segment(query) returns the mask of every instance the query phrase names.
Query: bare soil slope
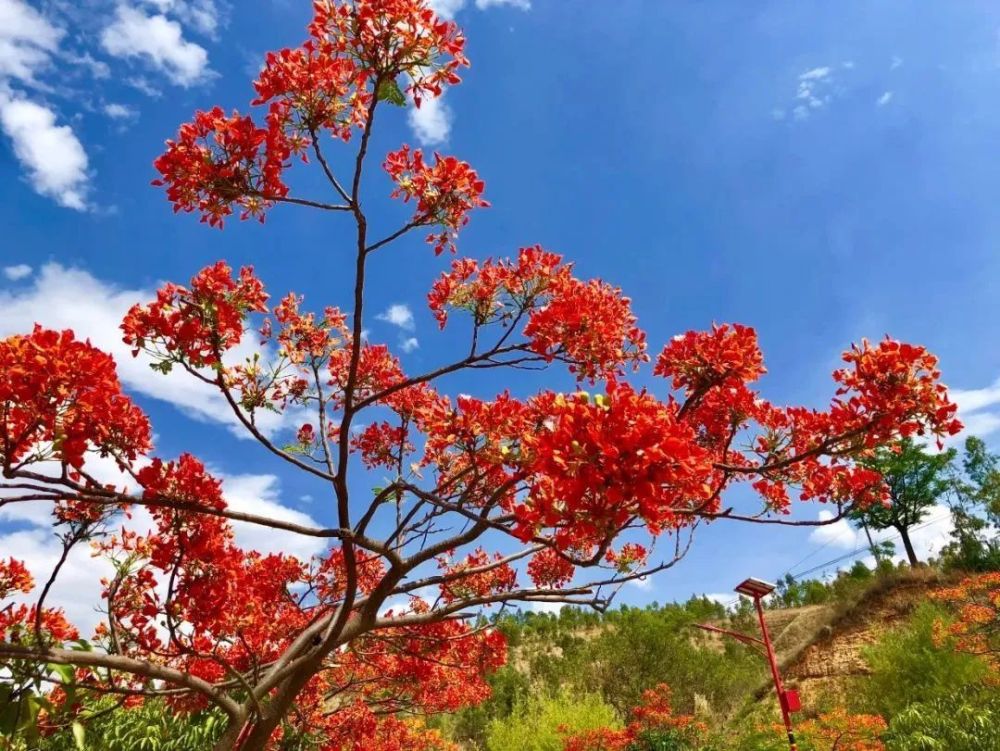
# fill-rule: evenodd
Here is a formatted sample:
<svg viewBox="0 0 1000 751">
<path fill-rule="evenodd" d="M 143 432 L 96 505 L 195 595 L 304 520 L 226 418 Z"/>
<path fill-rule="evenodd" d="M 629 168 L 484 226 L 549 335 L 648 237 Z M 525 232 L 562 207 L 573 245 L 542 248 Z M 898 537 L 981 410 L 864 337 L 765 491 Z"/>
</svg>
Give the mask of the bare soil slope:
<svg viewBox="0 0 1000 751">
<path fill-rule="evenodd" d="M 783 674 L 789 686 L 798 689 L 805 705 L 813 704 L 815 699 L 824 695 L 842 697 L 850 688 L 851 680 L 869 672 L 862 654 L 865 647 L 872 644 L 884 633 L 906 619 L 930 591 L 943 583 L 940 574 L 928 569 L 916 569 L 879 581 L 853 602 L 774 611 L 767 615 L 768 624 L 774 636 Z M 765 693 L 770 686 L 763 686 L 761 691 Z"/>
</svg>

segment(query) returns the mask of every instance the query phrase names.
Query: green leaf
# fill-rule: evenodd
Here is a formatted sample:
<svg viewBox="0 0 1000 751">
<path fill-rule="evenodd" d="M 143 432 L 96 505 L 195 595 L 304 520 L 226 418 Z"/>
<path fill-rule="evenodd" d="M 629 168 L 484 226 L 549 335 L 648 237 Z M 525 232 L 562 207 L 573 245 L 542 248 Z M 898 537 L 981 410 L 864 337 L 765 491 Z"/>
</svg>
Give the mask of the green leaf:
<svg viewBox="0 0 1000 751">
<path fill-rule="evenodd" d="M 394 79 L 389 79 L 381 82 L 377 91 L 376 98 L 380 101 L 386 101 L 397 106 L 406 106 L 406 100 L 405 96 Z"/>
<path fill-rule="evenodd" d="M 72 724 L 72 732 L 76 746 L 79 751 L 86 751 L 86 732 L 84 727 L 79 721 L 74 721 Z"/>
</svg>

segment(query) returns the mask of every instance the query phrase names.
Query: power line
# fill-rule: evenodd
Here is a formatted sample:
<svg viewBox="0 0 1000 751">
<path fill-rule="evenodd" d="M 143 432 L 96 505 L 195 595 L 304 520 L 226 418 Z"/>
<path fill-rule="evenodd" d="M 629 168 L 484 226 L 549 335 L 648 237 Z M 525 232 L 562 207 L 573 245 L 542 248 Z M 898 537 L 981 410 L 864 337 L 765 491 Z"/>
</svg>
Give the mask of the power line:
<svg viewBox="0 0 1000 751">
<path fill-rule="evenodd" d="M 794 575 L 791 574 L 791 570 L 815 555 L 833 543 L 833 539 L 818 548 L 801 560 L 786 570 L 785 576 L 790 576 L 793 581 L 799 581 L 804 577 L 812 573 L 823 570 L 833 565 L 871 552 L 869 548 L 856 546 L 854 551 L 844 554 Z M 916 531 L 939 523 L 952 517 L 950 512 L 918 525 L 909 528 L 908 532 Z M 722 605 L 727 610 L 740 602 L 742 598 L 738 597 Z M 880 542 L 893 542 L 902 539 L 902 534 L 896 534 Z"/>
<path fill-rule="evenodd" d="M 856 547 L 852 553 L 842 555 L 828 561 L 796 574 L 792 575 L 790 569 L 786 574 L 794 580 L 798 580 L 807 575 L 824 569 L 832 565 L 870 552 L 870 548 L 860 548 Z M 939 517 L 912 527 L 907 531 L 914 531 L 928 527 L 946 520 L 952 515 L 949 513 Z M 903 536 L 902 534 L 896 534 L 880 542 L 887 542 L 901 540 Z"/>
</svg>

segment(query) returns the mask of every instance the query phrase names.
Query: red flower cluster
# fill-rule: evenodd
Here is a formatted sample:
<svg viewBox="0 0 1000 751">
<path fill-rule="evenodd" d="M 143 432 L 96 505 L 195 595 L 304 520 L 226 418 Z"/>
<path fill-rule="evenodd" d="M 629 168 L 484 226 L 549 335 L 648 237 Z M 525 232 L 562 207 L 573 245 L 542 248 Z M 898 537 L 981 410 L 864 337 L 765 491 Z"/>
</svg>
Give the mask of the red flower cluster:
<svg viewBox="0 0 1000 751">
<path fill-rule="evenodd" d="M 265 64 L 254 87 L 259 97 L 251 103 L 258 106 L 277 99 L 282 104 L 272 112 L 294 145 L 292 150 L 301 151 L 311 143 L 311 134 L 324 129 L 345 142 L 350 139 L 352 127 L 362 126 L 372 96 L 364 89 L 364 82 L 354 61 L 338 53 L 333 45 L 311 39 L 297 49 L 285 49 L 267 54 Z"/>
<path fill-rule="evenodd" d="M 848 366 L 834 373 L 834 378 L 840 385 L 830 413 L 830 421 L 835 430 L 849 430 L 864 431 L 866 446 L 871 447 L 884 443 L 897 436 L 903 437 L 930 434 L 939 438 L 957 433 L 962 427 L 956 418 L 957 406 L 948 400 L 946 387 L 939 381 L 938 359 L 922 347 L 903 343 L 887 337 L 874 347 L 867 341 L 845 353 L 843 357 Z"/>
<path fill-rule="evenodd" d="M 843 709 L 836 709 L 831 712 L 822 714 L 817 718 L 804 721 L 796 727 L 796 735 L 819 751 L 885 751 L 886 747 L 881 739 L 888 729 L 888 725 L 880 715 L 852 714 Z M 774 726 L 775 734 L 784 737 L 785 731 L 783 726 Z"/>
<path fill-rule="evenodd" d="M 34 586 L 34 579 L 22 562 L 10 557 L 6 562 L 0 559 L 0 600 L 6 599 L 15 592 L 26 593 L 30 592 Z"/>
<path fill-rule="evenodd" d="M 645 335 L 637 326 L 628 298 L 622 295 L 621 290 L 599 280 L 584 282 L 565 275 L 554 278 L 547 304 L 532 312 L 524 332 L 531 342 L 531 348 L 549 361 L 558 357 L 568 362 L 570 371 L 592 382 L 622 374 L 625 364 L 630 363 L 635 368 L 645 360 Z"/>
<path fill-rule="evenodd" d="M 408 87 L 418 106 L 423 95 L 440 96 L 444 85 L 459 84 L 458 68 L 470 64 L 464 54 L 465 41 L 455 22 L 439 20 L 424 0 L 358 0 L 340 3 L 319 0 L 314 2 L 315 16 L 309 28 L 311 36 L 332 52 L 343 55 L 356 64 L 359 76 L 365 80 L 395 83 L 397 77 L 405 74 L 410 82 Z"/>
<path fill-rule="evenodd" d="M 984 656 L 996 666 L 1000 667 L 1000 602 L 1000 572 L 990 572 L 963 579 L 958 585 L 935 592 L 933 598 L 946 604 L 955 611 L 957 618 L 947 626 L 939 626 L 940 637 L 949 636 L 954 640 L 955 648 L 961 651 Z"/>
<path fill-rule="evenodd" d="M 468 223 L 468 213 L 475 208 L 488 207 L 489 203 L 481 198 L 486 186 L 469 164 L 450 156 L 444 158 L 435 153 L 433 166 L 426 164 L 421 149 L 411 151 L 405 144 L 400 150 L 388 154 L 383 167 L 397 186 L 391 194 L 393 198 L 401 197 L 406 202 L 416 200 L 416 208 L 411 223 L 415 226 L 441 226 L 442 232 L 427 236 L 428 242 L 433 243 L 436 255 L 447 249 L 455 251 L 454 240 L 459 230 Z"/>
<path fill-rule="evenodd" d="M 425 96 L 440 96 L 443 86 L 459 84 L 458 67 L 467 66 L 463 38 L 454 22 L 439 20 L 422 0 L 359 0 L 339 3 L 317 0 L 309 38 L 301 47 L 269 53 L 255 86 L 257 97 L 252 104 L 269 106 L 263 128 L 251 117 L 234 112 L 230 117 L 220 108 L 196 113 L 192 122 L 184 124 L 154 165 L 161 176 L 153 185 L 164 186 L 175 211 L 200 212 L 202 221 L 219 228 L 237 207 L 243 220 L 255 216 L 262 221 L 268 209 L 289 194 L 282 174 L 295 153 L 303 158 L 320 130 L 346 141 L 355 127 L 367 127 L 379 98 L 404 103 L 397 81 L 404 78 L 418 107 Z M 420 223 L 440 223 L 446 228 L 439 241 L 442 248 L 464 220 L 458 205 L 464 194 L 471 207 L 486 204 L 478 199 L 483 186 L 465 164 L 449 158 L 433 169 L 432 183 L 443 192 L 438 200 L 430 200 L 429 186 L 419 198 L 427 214 Z"/>
<path fill-rule="evenodd" d="M 334 307 L 327 307 L 322 318 L 318 322 L 314 313 L 303 314 L 298 311 L 303 299 L 291 293 L 283 298 L 273 311 L 279 330 L 277 337 L 280 347 L 280 354 L 298 365 L 310 360 L 323 360 L 329 357 L 332 351 L 345 346 L 350 340 L 350 334 L 346 326 L 346 315 Z M 270 324 L 266 323 L 264 335 L 271 336 Z"/>
<path fill-rule="evenodd" d="M 311 581 L 320 599 L 324 604 L 333 605 L 340 603 L 343 599 L 346 591 L 347 573 L 344 550 L 338 547 L 329 551 L 328 555 L 321 561 Z M 373 555 L 359 552 L 356 556 L 355 574 L 359 591 L 366 594 L 372 591 L 379 583 L 385 573 L 385 567 L 381 559 Z"/>
<path fill-rule="evenodd" d="M 497 594 L 514 590 L 517 585 L 517 572 L 507 563 L 500 563 L 504 557 L 498 552 L 492 558 L 483 548 L 478 548 L 459 562 L 453 562 L 447 558 L 439 559 L 439 566 L 448 579 L 441 587 L 442 598 L 447 603 L 478 598 L 485 598 L 492 594 Z"/>
<path fill-rule="evenodd" d="M 165 462 L 157 458 L 137 472 L 136 477 L 143 489 L 143 498 L 147 500 L 166 499 L 208 509 L 224 509 L 226 504 L 222 496 L 221 482 L 207 473 L 203 464 L 190 454 L 182 454 L 177 462 Z"/>
<path fill-rule="evenodd" d="M 133 355 L 144 349 L 161 358 L 161 362 L 181 362 L 196 367 L 220 365 L 220 355 L 239 344 L 242 338 L 244 320 L 250 312 L 266 312 L 266 296 L 261 281 L 254 276 L 252 267 L 242 267 L 238 279 L 234 279 L 230 267 L 221 261 L 202 270 L 192 278 L 190 289 L 174 284 L 167 284 L 158 291 L 156 300 L 146 305 L 135 305 L 128 312 L 121 326 L 125 342 L 134 348 Z"/>
<path fill-rule="evenodd" d="M 175 211 L 200 212 L 202 221 L 220 228 L 235 206 L 240 207 L 242 220 L 254 216 L 263 221 L 266 209 L 289 192 L 281 176 L 293 151 L 303 147 L 286 137 L 284 126 L 285 115 L 283 108 L 273 107 L 264 128 L 258 127 L 250 116 L 242 116 L 237 112 L 228 117 L 220 107 L 207 112 L 196 112 L 193 122 L 182 125 L 175 140 L 167 141 L 165 153 L 153 162 L 161 177 L 152 184 L 166 187 L 167 197 L 173 203 Z"/>
<path fill-rule="evenodd" d="M 710 496 L 711 455 L 696 444 L 693 429 L 677 418 L 677 408 L 626 385 L 611 382 L 605 394 L 592 397 L 584 393 L 568 396 L 544 392 L 529 403 L 539 426 L 522 437 L 522 467 L 531 492 L 517 508 L 518 533 L 527 539 L 547 528 L 554 530 L 554 538 L 562 549 L 580 548 L 608 541 L 638 517 L 653 534 L 679 523 L 674 513 L 678 508 L 690 509 Z"/>
<path fill-rule="evenodd" d="M 626 364 L 635 367 L 646 360 L 644 334 L 637 326 L 629 301 L 619 290 L 599 280 L 585 282 L 572 277 L 572 265 L 562 263 L 562 257 L 535 246 L 520 249 L 516 262 L 487 260 L 481 264 L 469 259 L 455 259 L 450 271 L 436 281 L 428 297 L 430 308 L 443 329 L 450 309 L 468 310 L 477 326 L 492 324 L 513 325 L 527 317 L 524 330 L 530 349 L 550 361 L 557 359 L 568 363 L 571 371 L 591 381 L 623 374 Z"/>
<path fill-rule="evenodd" d="M 624 751 L 635 748 L 638 740 L 649 731 L 669 732 L 680 742 L 693 746 L 703 740 L 708 729 L 704 724 L 687 715 L 674 715 L 671 703 L 671 690 L 667 684 L 662 683 L 642 693 L 642 703 L 632 710 L 632 721 L 623 729 L 599 728 L 568 736 L 564 740 L 564 751 Z"/>
<path fill-rule="evenodd" d="M 0 560 L 0 641 L 31 641 L 34 637 L 36 606 L 10 603 L 4 606 L 1 602 L 17 593 L 26 594 L 32 591 L 34 584 L 33 578 L 22 562 L 10 557 L 7 561 Z M 77 630 L 66 620 L 62 611 L 45 608 L 42 613 L 42 637 L 59 644 L 65 641 L 78 638 Z"/>
<path fill-rule="evenodd" d="M 385 421 L 368 424 L 359 434 L 352 437 L 351 443 L 352 449 L 358 451 L 365 466 L 371 469 L 378 467 L 393 469 L 402 463 L 405 456 L 414 450 L 414 446 L 408 441 L 408 429 L 403 426 L 394 426 Z"/>
<path fill-rule="evenodd" d="M 527 566 L 528 576 L 537 587 L 548 588 L 561 588 L 569 584 L 575 574 L 575 567 L 572 562 L 552 548 L 545 548 L 532 556 Z"/>
<path fill-rule="evenodd" d="M 649 555 L 649 551 L 644 546 L 640 544 L 630 542 L 623 545 L 619 551 L 609 548 L 604 556 L 607 563 L 613 566 L 621 573 L 627 573 L 638 568 L 645 566 Z"/>
<path fill-rule="evenodd" d="M 672 388 L 685 391 L 689 396 L 703 393 L 713 386 L 717 386 L 731 380 L 736 383 L 746 383 L 756 381 L 765 371 L 755 332 L 752 328 L 736 324 L 713 325 L 709 332 L 690 331 L 674 337 L 673 341 L 666 346 L 658 358 L 654 370 L 654 374 L 672 379 Z"/>
<path fill-rule="evenodd" d="M 128 464 L 151 447 L 151 431 L 146 415 L 123 393 L 113 358 L 86 342 L 77 341 L 71 331 L 56 332 L 36 326 L 31 334 L 0 339 L 0 460 L 6 467 L 17 468 L 35 462 L 53 458 L 76 469 L 82 469 L 88 450 Z"/>
</svg>

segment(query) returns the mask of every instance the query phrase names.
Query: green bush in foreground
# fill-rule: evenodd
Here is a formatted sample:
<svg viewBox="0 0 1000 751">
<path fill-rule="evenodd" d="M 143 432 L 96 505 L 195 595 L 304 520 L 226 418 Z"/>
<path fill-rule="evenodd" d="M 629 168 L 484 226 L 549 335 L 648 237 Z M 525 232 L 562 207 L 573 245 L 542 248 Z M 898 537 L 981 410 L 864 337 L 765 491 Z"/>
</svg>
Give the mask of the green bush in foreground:
<svg viewBox="0 0 1000 751">
<path fill-rule="evenodd" d="M 863 653 L 873 672 L 861 685 L 859 700 L 862 709 L 892 720 L 912 704 L 934 701 L 979 687 L 989 669 L 983 661 L 973 656 L 954 651 L 948 643 L 939 643 L 935 638 L 935 625 L 948 617 L 946 611 L 930 603 L 923 603 L 905 626 L 887 633 L 874 645 Z"/>
<path fill-rule="evenodd" d="M 560 692 L 551 696 L 533 696 L 519 702 L 510 717 L 490 721 L 486 734 L 486 748 L 490 751 L 562 751 L 565 733 L 573 733 L 605 727 L 619 727 L 622 723 L 613 708 L 594 695 L 571 696 L 568 692 Z"/>
<path fill-rule="evenodd" d="M 889 751 L 997 751 L 1000 747 L 1000 697 L 974 693 L 970 695 L 956 696 L 910 705 L 892 720 L 887 738 Z"/>
</svg>

